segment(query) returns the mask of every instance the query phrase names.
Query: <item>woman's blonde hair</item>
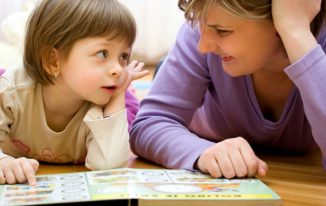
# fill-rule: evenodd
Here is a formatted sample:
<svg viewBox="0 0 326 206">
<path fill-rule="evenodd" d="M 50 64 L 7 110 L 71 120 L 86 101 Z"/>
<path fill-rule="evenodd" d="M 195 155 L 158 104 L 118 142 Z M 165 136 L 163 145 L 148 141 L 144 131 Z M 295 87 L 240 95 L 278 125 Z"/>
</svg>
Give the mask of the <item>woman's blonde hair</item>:
<svg viewBox="0 0 326 206">
<path fill-rule="evenodd" d="M 53 83 L 53 79 L 51 74 L 43 68 L 44 62 L 42 57 L 43 53 L 54 48 L 62 52 L 67 58 L 74 43 L 82 38 L 102 36 L 107 36 L 113 39 L 118 39 L 127 42 L 131 47 L 134 42 L 136 34 L 136 26 L 134 18 L 128 9 L 116 0 L 43 0 L 33 11 L 29 19 L 26 31 L 23 60 L 24 67 L 32 78 L 43 85 Z"/>
<path fill-rule="evenodd" d="M 234 14 L 244 18 L 255 19 L 265 19 L 267 18 L 272 19 L 271 9 L 272 5 L 272 0 L 203 0 L 179 0 L 178 3 L 179 8 L 185 12 L 185 18 L 193 23 L 205 17 L 208 8 L 214 4 L 217 4 L 222 7 L 226 9 Z M 311 29 L 314 35 L 317 36 L 322 28 L 326 23 L 326 5 L 325 0 L 322 0 L 321 7 L 320 11 L 311 24 Z"/>
</svg>

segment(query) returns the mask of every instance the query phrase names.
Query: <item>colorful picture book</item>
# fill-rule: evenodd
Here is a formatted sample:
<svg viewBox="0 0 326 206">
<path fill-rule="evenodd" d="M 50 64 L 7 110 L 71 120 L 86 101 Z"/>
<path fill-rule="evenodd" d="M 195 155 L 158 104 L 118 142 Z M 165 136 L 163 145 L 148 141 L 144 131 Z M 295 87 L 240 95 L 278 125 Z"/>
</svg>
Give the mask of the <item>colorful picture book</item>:
<svg viewBox="0 0 326 206">
<path fill-rule="evenodd" d="M 280 197 L 261 181 L 255 178 L 233 179 L 214 178 L 208 175 L 198 172 L 183 170 L 155 169 L 141 169 L 124 168 L 120 169 L 116 169 L 97 171 L 91 171 L 75 173 L 69 173 L 37 176 L 37 186 L 30 186 L 26 184 L 4 185 L 0 185 L 0 205 L 31 205 L 54 204 L 64 204 L 83 203 L 88 204 L 92 201 L 99 201 L 96 203 L 112 203 L 117 202 L 118 205 L 138 205 L 142 206 L 149 205 L 153 206 L 162 205 L 198 205 L 202 206 L 219 205 L 281 205 L 281 201 Z"/>
</svg>

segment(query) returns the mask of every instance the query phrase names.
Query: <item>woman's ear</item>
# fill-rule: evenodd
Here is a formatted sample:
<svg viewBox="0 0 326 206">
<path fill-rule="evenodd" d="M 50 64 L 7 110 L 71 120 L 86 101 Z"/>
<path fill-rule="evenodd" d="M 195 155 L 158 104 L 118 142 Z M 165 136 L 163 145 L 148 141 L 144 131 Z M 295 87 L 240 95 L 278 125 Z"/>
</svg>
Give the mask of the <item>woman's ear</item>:
<svg viewBox="0 0 326 206">
<path fill-rule="evenodd" d="M 46 72 L 50 75 L 55 77 L 60 73 L 59 62 L 58 50 L 54 48 L 43 48 L 41 52 L 42 65 Z"/>
</svg>

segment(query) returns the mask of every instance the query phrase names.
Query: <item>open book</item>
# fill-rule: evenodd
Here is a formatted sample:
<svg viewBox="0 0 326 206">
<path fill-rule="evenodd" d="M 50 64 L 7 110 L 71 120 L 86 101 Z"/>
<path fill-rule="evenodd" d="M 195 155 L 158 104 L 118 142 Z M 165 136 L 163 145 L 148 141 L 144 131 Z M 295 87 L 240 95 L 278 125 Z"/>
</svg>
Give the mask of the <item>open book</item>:
<svg viewBox="0 0 326 206">
<path fill-rule="evenodd" d="M 50 175 L 43 175 L 37 176 L 37 186 L 30 186 L 26 184 L 4 185 L 0 185 L 0 205 L 23 205 L 50 204 L 69 203 L 69 205 L 75 202 L 89 204 L 89 201 L 97 201 L 98 204 L 105 202 L 110 205 L 116 203 L 119 205 L 138 205 L 142 206 L 147 205 L 155 206 L 160 205 L 196 205 L 200 206 L 221 205 L 281 205 L 281 198 L 261 181 L 255 178 L 237 179 L 231 179 L 213 178 L 202 173 L 183 170 L 155 169 L 139 169 L 123 168 L 121 169 L 116 169 L 97 171 L 91 171 L 75 173 L 69 173 Z"/>
</svg>

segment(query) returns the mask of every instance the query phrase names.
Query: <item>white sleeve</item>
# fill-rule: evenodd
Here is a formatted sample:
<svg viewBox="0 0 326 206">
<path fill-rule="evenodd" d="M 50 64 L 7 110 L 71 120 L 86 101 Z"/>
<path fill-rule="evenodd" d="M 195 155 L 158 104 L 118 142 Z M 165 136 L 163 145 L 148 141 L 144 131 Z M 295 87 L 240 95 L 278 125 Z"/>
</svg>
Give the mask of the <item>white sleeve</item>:
<svg viewBox="0 0 326 206">
<path fill-rule="evenodd" d="M 0 160 L 4 158 L 10 156 L 4 153 L 3 152 L 1 148 L 0 149 Z"/>
<path fill-rule="evenodd" d="M 0 84 L 0 144 L 2 147 L 2 144 L 8 137 L 11 131 L 11 127 L 10 127 L 14 122 L 16 116 L 17 119 L 17 115 L 13 114 L 17 111 L 16 105 L 20 104 L 14 101 L 18 99 L 16 96 L 13 95 L 17 94 L 9 89 L 10 87 L 8 82 L 6 78 L 1 77 Z M 0 159 L 4 158 L 10 156 L 4 153 L 1 148 L 0 149 Z"/>
<path fill-rule="evenodd" d="M 129 138 L 128 127 L 127 114 L 126 110 L 121 111 L 114 114 L 109 117 L 103 118 L 103 109 L 98 106 L 93 106 L 87 113 L 84 119 L 84 121 L 90 129 L 91 131 L 86 143 L 87 149 L 87 156 L 85 162 L 85 166 L 90 169 L 93 170 L 109 169 L 112 168 L 123 167 L 127 162 L 129 158 L 130 151 Z"/>
</svg>

